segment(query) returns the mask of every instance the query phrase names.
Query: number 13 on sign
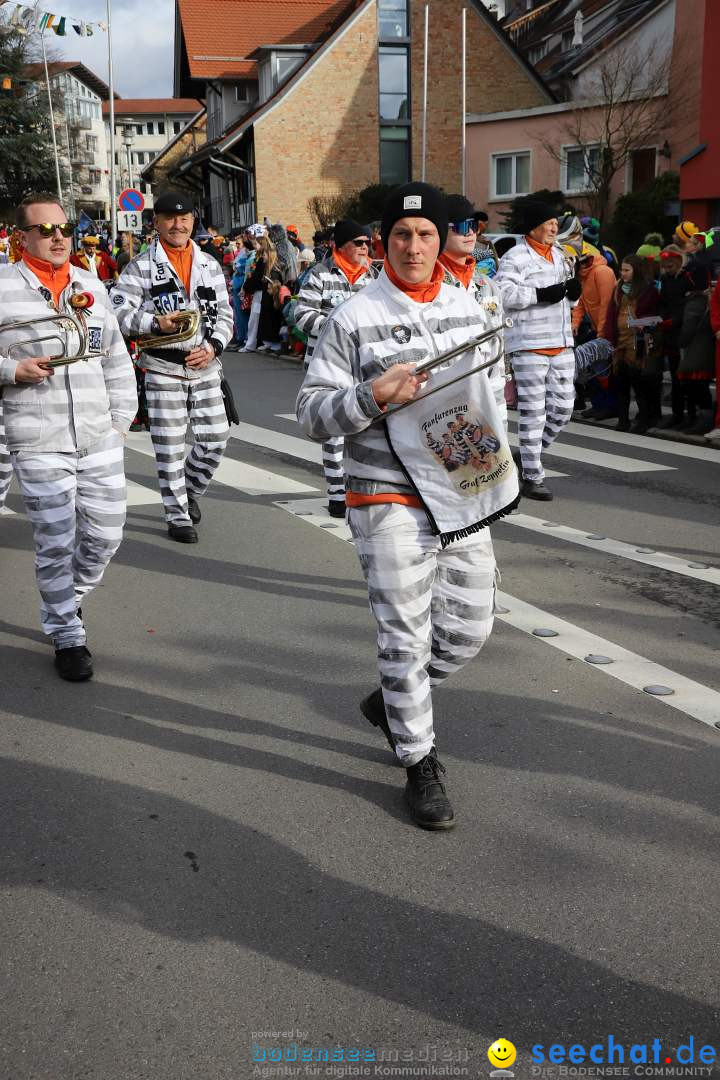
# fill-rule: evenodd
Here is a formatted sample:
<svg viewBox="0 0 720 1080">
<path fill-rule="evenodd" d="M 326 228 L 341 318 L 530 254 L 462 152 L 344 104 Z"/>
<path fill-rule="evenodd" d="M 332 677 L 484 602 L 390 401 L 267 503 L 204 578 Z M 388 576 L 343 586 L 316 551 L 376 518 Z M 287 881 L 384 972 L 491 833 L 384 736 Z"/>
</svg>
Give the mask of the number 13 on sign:
<svg viewBox="0 0 720 1080">
<path fill-rule="evenodd" d="M 142 213 L 133 211 L 117 211 L 117 230 L 123 232 L 142 232 Z"/>
</svg>

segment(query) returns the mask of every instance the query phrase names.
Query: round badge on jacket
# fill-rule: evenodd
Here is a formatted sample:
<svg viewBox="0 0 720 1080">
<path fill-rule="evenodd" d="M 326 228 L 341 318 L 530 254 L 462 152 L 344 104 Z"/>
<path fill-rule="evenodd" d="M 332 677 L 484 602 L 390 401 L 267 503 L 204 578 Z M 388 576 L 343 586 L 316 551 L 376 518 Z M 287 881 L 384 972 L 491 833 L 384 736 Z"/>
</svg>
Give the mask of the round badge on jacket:
<svg viewBox="0 0 720 1080">
<path fill-rule="evenodd" d="M 399 325 L 391 328 L 391 335 L 396 343 L 403 345 L 408 343 L 411 339 L 411 330 L 407 327 Z"/>
</svg>

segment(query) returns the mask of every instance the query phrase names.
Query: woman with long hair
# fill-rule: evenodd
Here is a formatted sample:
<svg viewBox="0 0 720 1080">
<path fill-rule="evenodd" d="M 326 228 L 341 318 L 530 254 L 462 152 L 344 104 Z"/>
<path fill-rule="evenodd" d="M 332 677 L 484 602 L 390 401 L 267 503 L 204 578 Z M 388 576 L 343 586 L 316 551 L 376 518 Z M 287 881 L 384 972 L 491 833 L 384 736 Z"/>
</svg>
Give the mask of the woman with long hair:
<svg viewBox="0 0 720 1080">
<path fill-rule="evenodd" d="M 266 234 L 257 238 L 255 264 L 244 286 L 245 292 L 253 294 L 253 303 L 252 310 L 258 312 L 258 319 L 256 340 L 262 343 L 258 351 L 268 349 L 273 352 L 281 352 L 280 330 L 282 322 L 281 308 L 276 306 L 282 281 L 282 275 L 277 264 L 277 252 L 271 239 Z M 251 325 L 246 345 L 246 352 L 256 347 L 255 341 L 252 340 Z"/>
<path fill-rule="evenodd" d="M 643 434 L 660 418 L 661 359 L 659 350 L 655 346 L 651 335 L 640 332 L 629 324 L 632 320 L 655 316 L 659 311 L 659 292 L 649 278 L 647 260 L 635 254 L 624 256 L 621 266 L 620 278 L 610 304 L 603 335 L 613 346 L 613 383 L 617 394 L 619 415 L 617 430 Z M 630 426 L 629 411 L 632 390 L 635 394 L 638 412 L 634 425 Z"/>
</svg>

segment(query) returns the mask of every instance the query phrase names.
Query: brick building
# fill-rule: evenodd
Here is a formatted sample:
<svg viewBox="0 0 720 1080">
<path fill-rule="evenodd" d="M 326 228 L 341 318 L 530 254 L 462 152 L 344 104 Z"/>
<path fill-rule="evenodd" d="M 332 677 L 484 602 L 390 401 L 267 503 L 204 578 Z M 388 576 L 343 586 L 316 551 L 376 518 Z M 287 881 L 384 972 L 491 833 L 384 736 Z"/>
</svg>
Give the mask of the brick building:
<svg viewBox="0 0 720 1080">
<path fill-rule="evenodd" d="M 196 190 L 206 222 L 226 232 L 261 217 L 295 222 L 306 236 L 313 229 L 307 204 L 310 197 L 346 194 L 376 183 L 396 183 L 422 176 L 448 190 L 461 190 L 463 133 L 461 58 L 462 10 L 466 10 L 466 112 L 536 107 L 554 101 L 550 91 L 480 0 L 295 0 L 291 5 L 281 0 L 176 0 L 175 95 L 205 99 L 207 111 L 207 144 L 174 164 L 171 176 Z M 427 151 L 423 168 L 423 136 L 425 65 L 424 31 L 426 6 L 428 14 L 427 85 Z"/>
</svg>

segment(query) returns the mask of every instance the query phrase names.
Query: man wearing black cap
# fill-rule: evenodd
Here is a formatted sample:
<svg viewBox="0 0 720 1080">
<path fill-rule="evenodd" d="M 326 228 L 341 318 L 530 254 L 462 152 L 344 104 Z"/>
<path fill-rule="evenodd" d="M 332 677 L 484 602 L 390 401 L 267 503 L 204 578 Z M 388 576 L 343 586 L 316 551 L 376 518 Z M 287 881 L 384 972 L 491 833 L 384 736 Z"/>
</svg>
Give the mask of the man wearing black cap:
<svg viewBox="0 0 720 1080">
<path fill-rule="evenodd" d="M 177 335 L 177 313 L 193 308 L 201 313 L 197 331 L 190 339 L 144 349 L 142 357 L 151 433 L 169 538 L 182 543 L 197 543 L 196 524 L 202 519 L 198 499 L 204 494 L 226 446 L 229 431 L 220 385 L 222 371 L 218 360 L 232 335 L 233 319 L 223 270 L 213 257 L 202 252 L 191 238 L 195 220 L 192 201 L 183 192 L 167 191 L 156 199 L 154 222 L 158 237 L 125 267 L 111 296 L 122 332 L 131 340 L 141 335 Z M 188 455 L 185 449 L 185 433 L 189 418 L 195 440 Z"/>
<path fill-rule="evenodd" d="M 512 318 L 514 326 L 506 332 L 505 347 L 514 371 L 518 392 L 519 435 L 523 482 L 521 489 L 523 496 L 544 501 L 553 499 L 552 493 L 545 484 L 541 455 L 552 443 L 572 415 L 574 400 L 574 360 L 571 303 L 580 299 L 581 284 L 567 258 L 555 242 L 558 226 L 555 209 L 540 200 L 527 199 L 522 207 L 524 239 L 502 257 L 495 281 L 501 293 L 506 314 Z"/>
<path fill-rule="evenodd" d="M 320 332 L 330 313 L 376 276 L 376 270 L 372 267 L 370 257 L 370 230 L 350 219 L 343 219 L 335 225 L 333 233 L 333 251 L 327 258 L 314 265 L 305 279 L 298 295 L 296 310 L 296 327 L 307 335 L 306 364 L 310 363 Z M 328 490 L 328 511 L 332 517 L 344 517 L 346 506 L 343 468 L 344 442 L 343 437 L 333 437 L 323 442 L 323 468 Z"/>
<path fill-rule="evenodd" d="M 428 504 L 429 487 L 410 478 L 417 462 L 441 485 L 454 477 L 468 488 L 460 500 L 469 505 L 476 468 L 492 483 L 478 440 L 498 451 L 505 432 L 504 376 L 499 364 L 471 379 L 483 393 L 485 425 L 476 424 L 467 407 L 448 408 L 440 393 L 402 413 L 420 441 L 412 466 L 391 438 L 392 419 L 378 425 L 389 406 L 412 401 L 428 376 L 414 373 L 417 363 L 468 341 L 488 329 L 487 313 L 465 290 L 446 283 L 438 257 L 447 240 L 448 220 L 444 195 L 426 183 L 412 183 L 393 190 L 384 209 L 381 232 L 386 258 L 381 274 L 345 304 L 329 314 L 297 399 L 297 416 L 306 435 L 317 441 L 344 435 L 348 520 L 368 587 L 370 605 L 378 625 L 378 660 L 382 685 L 361 702 L 361 710 L 370 723 L 380 728 L 407 773 L 406 800 L 413 820 L 424 829 L 450 829 L 456 821 L 442 781 L 443 768 L 436 754 L 431 688 L 473 658 L 489 636 L 493 620 L 495 560 L 486 520 L 464 529 L 440 530 Z M 502 458 L 502 473 L 515 475 L 507 448 Z M 471 393 L 462 389 L 452 393 L 458 402 Z M 482 360 L 491 356 L 490 344 L 482 346 Z"/>
</svg>

